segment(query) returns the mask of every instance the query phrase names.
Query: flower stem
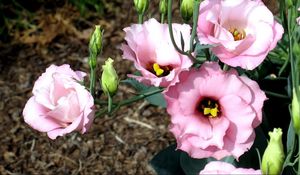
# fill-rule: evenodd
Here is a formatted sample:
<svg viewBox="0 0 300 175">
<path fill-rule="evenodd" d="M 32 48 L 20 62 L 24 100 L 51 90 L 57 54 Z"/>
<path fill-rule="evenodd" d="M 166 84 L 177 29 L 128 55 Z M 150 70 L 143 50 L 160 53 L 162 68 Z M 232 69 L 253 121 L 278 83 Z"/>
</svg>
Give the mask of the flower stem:
<svg viewBox="0 0 300 175">
<path fill-rule="evenodd" d="M 272 96 L 285 99 L 289 99 L 291 98 L 285 95 L 280 94 L 273 92 L 268 91 L 264 91 L 266 94 Z"/>
<path fill-rule="evenodd" d="M 165 14 L 161 14 L 161 24 L 163 24 L 165 19 Z"/>
<path fill-rule="evenodd" d="M 300 171 L 300 162 L 299 158 L 300 152 L 300 135 L 298 135 L 298 166 L 297 175 Z"/>
<path fill-rule="evenodd" d="M 119 102 L 114 110 L 116 110 L 120 108 L 122 106 L 127 105 L 140 100 L 150 96 L 154 95 L 158 93 L 160 93 L 165 89 L 155 89 L 155 90 L 142 94 L 138 95 L 126 100 Z"/>
<path fill-rule="evenodd" d="M 177 45 L 175 41 L 173 32 L 172 23 L 172 0 L 168 0 L 167 18 L 168 25 L 170 37 L 173 45 L 176 51 L 183 55 L 185 55 L 189 57 L 192 61 L 195 61 L 195 59 L 193 55 L 190 53 L 192 53 L 191 51 L 185 52 L 185 51 L 180 49 Z M 183 47 L 182 49 L 184 49 Z"/>
<path fill-rule="evenodd" d="M 131 104 L 140 100 L 156 94 L 159 93 L 160 93 L 165 89 L 155 89 L 155 90 L 142 94 L 138 95 L 126 100 L 121 101 L 117 103 L 113 103 L 111 102 L 110 107 L 107 107 L 107 108 L 96 113 L 96 117 L 100 116 L 106 113 L 112 113 L 117 111 L 120 107 Z M 99 104 L 109 104 L 110 102 L 106 102 L 106 103 L 102 101 L 97 100 L 96 103 Z M 111 110 L 108 109 L 111 108 Z"/>
<path fill-rule="evenodd" d="M 144 14 L 138 14 L 138 23 L 141 24 L 143 23 L 143 18 Z"/>
<path fill-rule="evenodd" d="M 96 72 L 94 67 L 90 67 L 90 92 L 93 97 L 95 96 L 95 90 L 96 76 Z"/>
<path fill-rule="evenodd" d="M 194 45 L 194 39 L 195 39 L 198 21 L 199 12 L 200 2 L 197 0 L 194 1 L 193 14 L 193 24 L 191 36 L 190 41 L 190 48 L 189 52 L 192 53 L 194 50 L 193 43 Z"/>
</svg>

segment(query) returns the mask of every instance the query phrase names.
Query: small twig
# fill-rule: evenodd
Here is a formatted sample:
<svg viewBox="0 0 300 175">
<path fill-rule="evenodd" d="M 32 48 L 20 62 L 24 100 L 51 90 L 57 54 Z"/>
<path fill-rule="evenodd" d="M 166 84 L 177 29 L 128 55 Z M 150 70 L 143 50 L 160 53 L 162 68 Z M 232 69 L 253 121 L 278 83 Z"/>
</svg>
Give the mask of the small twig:
<svg viewBox="0 0 300 175">
<path fill-rule="evenodd" d="M 124 120 L 130 123 L 134 123 L 141 126 L 142 127 L 149 128 L 147 129 L 155 130 L 153 129 L 155 128 L 150 125 L 146 123 L 136 120 L 129 118 L 130 117 L 125 117 Z"/>
</svg>

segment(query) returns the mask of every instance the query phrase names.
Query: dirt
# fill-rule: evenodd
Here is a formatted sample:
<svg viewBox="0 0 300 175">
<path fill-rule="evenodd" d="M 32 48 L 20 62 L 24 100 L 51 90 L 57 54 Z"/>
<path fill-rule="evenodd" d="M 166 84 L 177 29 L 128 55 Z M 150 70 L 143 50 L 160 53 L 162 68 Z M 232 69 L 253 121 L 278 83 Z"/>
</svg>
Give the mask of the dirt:
<svg viewBox="0 0 300 175">
<path fill-rule="evenodd" d="M 102 16 L 90 14 L 85 17 L 81 17 L 77 9 L 69 4 L 64 4 L 54 8 L 47 9 L 43 7 L 35 12 L 35 16 L 29 20 L 35 21 L 35 26 L 26 30 L 14 31 L 13 38 L 9 43 L 1 43 L 0 50 L 0 106 L 0 174 L 134 174 L 155 174 L 148 163 L 154 155 L 175 141 L 168 131 L 168 116 L 164 109 L 151 106 L 147 102 L 141 101 L 130 106 L 121 108 L 117 113 L 111 116 L 104 116 L 96 119 L 89 132 L 83 135 L 75 133 L 52 140 L 44 134 L 34 130 L 24 122 L 22 114 L 23 107 L 32 94 L 31 90 L 35 81 L 47 67 L 53 64 L 60 65 L 69 63 L 74 70 L 80 70 L 88 72 L 87 60 L 88 54 L 88 39 L 95 24 L 99 24 L 105 29 L 103 54 L 98 59 L 99 68 L 107 57 L 115 58 L 117 71 L 123 80 L 127 73 L 135 71 L 130 62 L 122 60 L 121 56 L 120 45 L 123 41 L 124 35 L 122 29 L 137 21 L 135 12 L 132 6 L 132 2 L 114 1 L 106 4 L 105 10 Z M 126 99 L 132 95 L 133 90 L 122 84 L 115 99 Z M 156 10 L 149 11 L 158 14 Z"/>
<path fill-rule="evenodd" d="M 122 29 L 137 21 L 137 17 L 131 1 L 106 1 L 103 15 L 90 13 L 83 18 L 75 7 L 67 3 L 57 3 L 53 1 L 50 7 L 43 6 L 34 12 L 34 17 L 24 18 L 35 25 L 31 28 L 13 31 L 12 39 L 8 42 L 0 44 L 0 150 L 0 174 L 110 174 L 155 174 L 149 163 L 152 157 L 162 149 L 175 142 L 173 137 L 168 130 L 169 117 L 164 109 L 151 106 L 146 101 L 141 101 L 130 106 L 122 107 L 115 115 L 96 118 L 89 132 L 83 135 L 75 133 L 52 140 L 47 137 L 45 133 L 38 132 L 29 127 L 23 120 L 22 111 L 25 104 L 32 94 L 31 90 L 36 79 L 52 64 L 70 64 L 74 70 L 88 71 L 87 59 L 88 55 L 88 40 L 94 25 L 99 24 L 105 29 L 103 54 L 98 59 L 98 66 L 102 65 L 106 58 L 111 57 L 115 59 L 117 72 L 123 80 L 127 74 L 136 71 L 131 63 L 121 59 L 120 43 L 124 42 L 124 33 Z M 126 99 L 132 95 L 133 90 L 127 86 L 121 84 L 116 99 Z M 156 1 L 150 5 L 150 10 L 146 18 L 153 17 L 159 18 Z"/>
</svg>

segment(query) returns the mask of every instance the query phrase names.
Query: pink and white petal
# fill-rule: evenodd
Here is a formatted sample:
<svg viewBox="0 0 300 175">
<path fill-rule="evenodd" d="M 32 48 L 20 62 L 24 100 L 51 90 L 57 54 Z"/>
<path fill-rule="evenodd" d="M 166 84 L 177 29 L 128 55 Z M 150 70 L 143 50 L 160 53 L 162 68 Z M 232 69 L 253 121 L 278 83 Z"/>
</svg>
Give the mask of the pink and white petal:
<svg viewBox="0 0 300 175">
<path fill-rule="evenodd" d="M 222 116 L 218 117 L 220 118 L 209 118 L 210 123 L 212 127 L 213 136 L 211 140 L 210 141 L 210 145 L 215 146 L 219 149 L 223 149 L 224 144 L 223 139 L 224 141 L 224 136 L 226 135 L 226 131 L 227 131 L 230 125 L 230 121 L 226 118 Z"/>
<path fill-rule="evenodd" d="M 255 137 L 255 132 L 253 132 L 251 136 L 250 136 L 246 142 L 242 143 L 236 143 L 235 140 L 230 140 L 232 139 L 228 137 L 224 137 L 224 146 L 223 150 L 227 150 L 228 151 L 233 155 L 236 160 L 238 160 L 240 156 L 244 154 L 244 153 L 250 149 L 253 144 Z"/>
<path fill-rule="evenodd" d="M 271 50 L 275 48 L 277 44 L 277 42 L 281 39 L 284 32 L 284 30 L 282 26 L 282 25 L 275 21 L 274 20 L 273 30 L 274 38 L 272 44 L 270 46 L 269 50 Z"/>
<path fill-rule="evenodd" d="M 254 131 L 252 124 L 256 116 L 256 113 L 251 106 L 243 101 L 244 100 L 239 97 L 234 95 L 227 95 L 222 98 L 221 98 L 219 102 L 222 107 L 221 112 L 222 110 L 222 116 L 226 117 L 230 122 L 229 128 L 226 136 L 231 139 L 236 141 L 234 142 L 238 143 L 243 143 L 248 140 L 248 139 Z"/>
<path fill-rule="evenodd" d="M 47 132 L 54 129 L 60 128 L 61 126 L 57 121 L 53 119 L 46 116 L 46 113 L 50 110 L 39 104 L 35 101 L 34 97 L 31 97 L 27 102 L 25 106 L 23 111 L 24 121 L 28 124 L 33 128 L 41 132 Z"/>
<path fill-rule="evenodd" d="M 253 95 L 251 101 L 248 102 L 248 104 L 252 106 L 256 113 L 256 118 L 255 118 L 253 123 L 253 127 L 257 127 L 262 121 L 262 110 L 264 102 L 267 98 L 264 92 L 265 91 L 262 91 L 257 83 L 257 82 L 254 81 L 246 77 L 242 76 L 240 77 L 241 81 L 242 81 L 249 86 L 251 90 Z"/>
<path fill-rule="evenodd" d="M 47 132 L 48 137 L 52 139 L 56 139 L 58 136 L 62 136 L 66 134 L 70 133 L 76 130 L 80 130 L 80 126 L 82 126 L 83 118 L 84 117 L 80 116 L 76 118 L 71 124 L 64 128 L 58 128 Z"/>
<path fill-rule="evenodd" d="M 263 23 L 265 22 L 258 22 L 260 23 L 255 23 L 250 25 L 254 25 L 250 27 L 253 28 L 255 31 L 255 42 L 246 50 L 241 54 L 243 55 L 258 55 L 268 51 L 273 41 L 274 36 L 273 35 L 273 24 Z M 260 59 L 259 62 L 261 62 Z"/>
</svg>

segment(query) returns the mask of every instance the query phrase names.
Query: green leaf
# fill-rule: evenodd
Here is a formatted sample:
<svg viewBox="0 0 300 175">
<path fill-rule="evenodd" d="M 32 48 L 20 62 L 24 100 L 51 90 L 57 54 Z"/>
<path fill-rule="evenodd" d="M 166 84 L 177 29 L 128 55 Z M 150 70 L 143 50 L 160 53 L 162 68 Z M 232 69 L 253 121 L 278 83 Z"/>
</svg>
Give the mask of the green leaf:
<svg viewBox="0 0 300 175">
<path fill-rule="evenodd" d="M 157 93 L 157 94 L 152 95 L 148 97 L 146 97 L 146 100 L 151 104 L 156 106 L 160 106 L 164 108 L 166 108 L 166 102 L 162 94 L 161 93 Z M 140 92 L 140 94 L 144 94 L 148 92 L 153 91 L 160 88 L 155 87 L 150 87 L 146 89 L 145 89 Z"/>
<path fill-rule="evenodd" d="M 184 50 L 185 45 L 183 37 L 182 32 L 180 32 L 181 42 L 181 50 L 184 51 L 185 49 Z"/>
<path fill-rule="evenodd" d="M 242 156 L 239 157 L 239 162 L 237 162 L 237 167 L 250 168 L 256 169 L 260 169 L 260 164 L 256 149 L 259 151 L 261 158 L 264 151 L 267 146 L 267 139 L 261 127 L 257 127 L 255 130 L 256 135 L 255 140 L 252 146 L 249 151 L 245 152 Z"/>
<path fill-rule="evenodd" d="M 120 82 L 125 83 L 126 83 L 130 85 L 140 94 L 145 94 L 149 92 L 154 91 L 160 88 L 156 87 L 150 86 L 147 86 L 145 85 L 132 78 L 129 78 Z M 161 93 L 157 93 L 157 94 L 152 95 L 145 98 L 149 103 L 153 105 L 158 106 L 165 108 L 166 108 L 166 102 L 162 94 Z"/>
<path fill-rule="evenodd" d="M 196 159 L 190 157 L 187 153 L 183 152 L 182 151 L 180 158 L 180 164 L 183 170 L 186 175 L 198 175 L 200 171 L 204 169 L 205 165 L 211 160 L 213 160 L 212 158 Z"/>
<path fill-rule="evenodd" d="M 287 138 L 287 155 L 283 165 L 283 171 L 284 169 L 284 168 L 290 165 L 291 165 L 292 162 L 291 161 L 293 153 L 295 148 L 294 149 L 295 143 L 295 135 L 296 137 L 294 130 L 292 121 L 291 119 L 290 124 L 288 129 Z"/>
<path fill-rule="evenodd" d="M 132 78 L 128 78 L 126 79 L 121 81 L 121 83 L 126 83 L 133 87 L 133 88 L 139 92 L 143 90 L 147 89 L 147 86 L 143 84 Z"/>
<path fill-rule="evenodd" d="M 292 120 L 291 120 L 289 125 L 287 139 L 287 146 L 286 144 L 287 148 L 287 151 L 288 153 L 293 151 L 295 143 L 295 135 L 296 137 L 293 125 Z"/>
<path fill-rule="evenodd" d="M 156 154 L 152 160 L 150 162 L 151 165 L 154 169 L 158 175 L 184 175 L 184 173 L 180 165 L 180 156 L 182 152 L 178 150 L 176 150 L 176 145 L 172 145 L 170 146 Z"/>
<path fill-rule="evenodd" d="M 186 175 L 198 175 L 200 171 L 204 169 L 205 165 L 212 161 L 218 161 L 214 158 L 207 158 L 199 159 L 191 158 L 187 153 L 183 152 L 182 151 L 180 158 L 180 163 L 182 168 Z M 235 157 L 229 156 L 219 160 L 221 161 L 229 163 L 235 166 L 236 164 L 236 162 L 234 158 Z"/>
</svg>

